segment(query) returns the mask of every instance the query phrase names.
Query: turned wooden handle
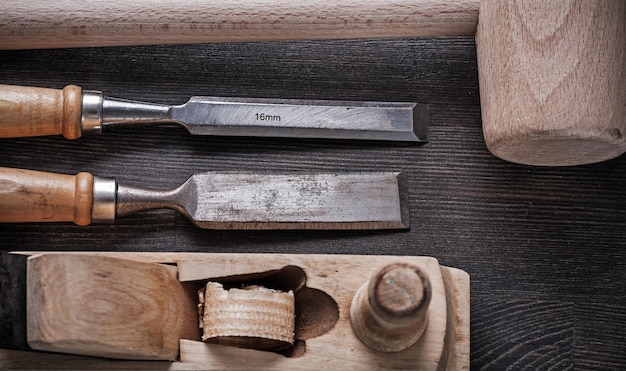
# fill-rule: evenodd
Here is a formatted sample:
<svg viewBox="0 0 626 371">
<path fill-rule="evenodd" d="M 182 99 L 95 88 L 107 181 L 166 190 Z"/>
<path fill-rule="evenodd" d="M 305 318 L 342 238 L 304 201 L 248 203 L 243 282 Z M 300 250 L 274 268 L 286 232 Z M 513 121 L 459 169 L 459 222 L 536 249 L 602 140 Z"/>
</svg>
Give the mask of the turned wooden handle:
<svg viewBox="0 0 626 371">
<path fill-rule="evenodd" d="M 0 168 L 0 222 L 67 222 L 72 221 L 79 225 L 87 225 L 91 223 L 92 215 L 94 177 L 90 174 L 85 172 L 73 176 L 28 170 L 5 168 Z"/>
<path fill-rule="evenodd" d="M 372 349 L 381 352 L 398 352 L 406 349 L 418 341 L 425 331 L 428 323 L 428 308 L 430 304 L 432 295 L 432 289 L 429 277 L 423 270 L 416 266 L 404 263 L 395 263 L 384 267 L 372 276 L 357 292 L 353 298 L 350 309 L 350 320 L 353 330 L 362 342 Z"/>
<path fill-rule="evenodd" d="M 0 17 L 0 49 L 52 48 L 67 47 L 213 42 L 291 40 L 421 36 L 474 35 L 478 19 L 479 0 L 322 0 L 305 1 L 283 0 L 217 0 L 208 2 L 195 0 L 175 0 L 154 2 L 139 0 L 80 1 L 64 0 L 37 2 L 11 0 L 3 2 Z"/>
<path fill-rule="evenodd" d="M 5 85 L 0 85 L 0 138 L 39 136 L 62 134 L 66 139 L 75 139 L 81 137 L 82 90 L 79 86 L 69 85 L 62 89 L 53 89 Z"/>
</svg>

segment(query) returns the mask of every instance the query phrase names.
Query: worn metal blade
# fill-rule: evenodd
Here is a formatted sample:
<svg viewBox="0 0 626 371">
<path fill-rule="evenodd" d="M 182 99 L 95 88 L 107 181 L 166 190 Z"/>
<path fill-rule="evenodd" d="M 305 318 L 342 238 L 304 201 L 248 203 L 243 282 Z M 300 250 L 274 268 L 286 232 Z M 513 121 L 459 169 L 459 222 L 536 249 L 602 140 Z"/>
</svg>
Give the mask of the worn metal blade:
<svg viewBox="0 0 626 371">
<path fill-rule="evenodd" d="M 214 229 L 405 229 L 409 227 L 408 197 L 405 176 L 398 172 L 370 172 L 366 173 L 253 174 L 245 173 L 204 173 L 194 175 L 179 188 L 179 195 L 186 195 L 185 199 L 178 201 L 189 217 L 198 227 Z"/>
<path fill-rule="evenodd" d="M 185 105 L 172 107 L 169 114 L 171 119 L 186 127 L 192 135 L 221 135 L 244 136 L 348 139 L 388 140 L 393 141 L 427 141 L 428 115 L 427 106 L 413 103 L 356 102 L 312 100 L 294 100 L 200 97 L 192 97 Z"/>
</svg>

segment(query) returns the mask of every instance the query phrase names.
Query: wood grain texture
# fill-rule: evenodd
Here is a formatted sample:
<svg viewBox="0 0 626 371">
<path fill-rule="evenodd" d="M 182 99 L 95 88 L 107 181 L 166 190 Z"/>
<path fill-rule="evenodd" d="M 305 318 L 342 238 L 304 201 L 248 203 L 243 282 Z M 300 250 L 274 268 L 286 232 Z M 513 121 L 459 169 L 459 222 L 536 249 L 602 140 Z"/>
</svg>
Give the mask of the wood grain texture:
<svg viewBox="0 0 626 371">
<path fill-rule="evenodd" d="M 80 173 L 75 176 L 60 174 L 9 168 L 0 168 L 0 203 L 2 210 L 0 217 L 0 222 L 73 222 L 79 225 L 87 225 L 91 223 L 93 199 L 93 188 L 94 176 L 85 172 Z"/>
<path fill-rule="evenodd" d="M 556 367 L 560 369 L 571 369 L 579 365 L 574 360 L 575 329 L 574 303 L 551 301 L 529 301 L 522 298 L 502 300 L 498 297 L 494 297 L 475 306 L 475 313 L 480 313 L 480 319 L 472 321 L 472 332 L 477 340 L 471 344 L 475 357 L 473 362 L 485 369 L 499 369 L 506 368 L 519 369 L 523 368 L 540 369 L 547 369 Z"/>
<path fill-rule="evenodd" d="M 3 250 L 154 251 L 426 255 L 438 258 L 442 264 L 461 268 L 472 275 L 471 369 L 500 370 L 512 364 L 533 367 L 532 357 L 543 357 L 539 369 L 585 368 L 616 369 L 626 368 L 626 351 L 622 345 L 626 330 L 626 203 L 626 157 L 601 163 L 570 168 L 539 168 L 508 163 L 491 155 L 484 143 L 481 125 L 475 38 L 471 37 L 418 39 L 319 41 L 6 51 L 0 52 L 0 79 L 3 83 L 61 88 L 70 82 L 123 98 L 178 104 L 195 95 L 283 98 L 415 101 L 430 105 L 430 142 L 424 145 L 308 140 L 190 137 L 184 130 L 173 128 L 118 129 L 106 135 L 69 141 L 59 137 L 3 139 L 0 145 L 1 165 L 73 174 L 83 170 L 103 176 L 120 176 L 135 184 L 171 187 L 194 172 L 274 170 L 337 171 L 406 170 L 412 229 L 405 231 L 209 231 L 196 228 L 184 217 L 166 209 L 121 219 L 117 224 L 83 227 L 58 223 L 26 224 L 0 224 L 0 245 Z M 7 303 L 16 301 L 9 291 L 0 290 Z M 575 322 L 562 315 L 575 306 Z"/>
<path fill-rule="evenodd" d="M 17 49 L 92 46 L 132 45 L 237 41 L 289 40 L 420 36 L 473 35 L 478 21 L 478 0 L 447 1 L 417 0 L 370 1 L 338 0 L 297 1 L 285 0 L 250 0 L 234 2 L 223 0 L 208 3 L 191 0 L 161 1 L 146 2 L 138 0 L 130 1 L 115 0 L 107 2 L 87 1 L 78 3 L 71 1 L 60 1 L 35 5 L 17 1 L 8 1 L 3 4 L 3 13 L 0 17 L 0 49 Z"/>
<path fill-rule="evenodd" d="M 617 157 L 626 151 L 626 24 L 626 3 L 618 0 L 610 1 L 565 0 L 546 2 L 540 0 L 504 2 L 496 1 L 481 1 L 480 21 L 476 37 L 484 134 L 487 145 L 494 154 L 508 161 L 532 165 L 577 165 L 597 162 Z"/>
<path fill-rule="evenodd" d="M 29 136 L 63 135 L 66 139 L 75 139 L 81 137 L 81 128 L 82 96 L 80 87 L 67 85 L 64 89 L 53 89 L 5 85 L 0 85 L 0 138 L 5 138 Z"/>
<path fill-rule="evenodd" d="M 192 297 L 178 281 L 175 267 L 151 263 L 142 263 L 107 257 L 99 257 L 95 259 L 79 255 L 36 255 L 29 258 L 27 274 L 27 323 L 28 343 L 33 349 L 82 355 L 88 355 L 112 358 L 154 360 L 176 360 L 179 354 L 179 339 L 198 339 L 199 334 L 196 304 Z"/>
<path fill-rule="evenodd" d="M 0 292 L 4 300 L 0 300 L 0 318 L 6 319 L 0 322 L 0 348 L 24 349 L 28 349 L 26 334 L 26 299 L 26 262 L 27 256 L 23 255 L 0 253 Z"/>
</svg>

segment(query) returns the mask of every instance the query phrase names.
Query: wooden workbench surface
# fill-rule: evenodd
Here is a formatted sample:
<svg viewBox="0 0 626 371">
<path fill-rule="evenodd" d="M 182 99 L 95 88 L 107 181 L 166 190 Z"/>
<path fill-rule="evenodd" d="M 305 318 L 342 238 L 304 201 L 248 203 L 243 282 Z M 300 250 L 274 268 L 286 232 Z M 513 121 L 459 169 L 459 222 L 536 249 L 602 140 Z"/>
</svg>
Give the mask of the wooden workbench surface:
<svg viewBox="0 0 626 371">
<path fill-rule="evenodd" d="M 192 137 L 180 128 L 117 129 L 108 134 L 71 141 L 57 137 L 0 140 L 0 165 L 74 174 L 83 170 L 131 183 L 167 187 L 178 185 L 194 172 L 216 170 L 310 170 L 330 171 L 403 170 L 408 176 L 411 226 L 410 231 L 215 231 L 198 229 L 174 211 L 160 210 L 121 219 L 114 225 L 81 227 L 71 224 L 0 224 L 0 245 L 3 251 L 20 250 L 159 251 L 421 255 L 437 257 L 441 264 L 463 269 L 471 275 L 471 364 L 473 369 L 573 369 L 618 369 L 626 366 L 626 157 L 595 165 L 567 168 L 542 168 L 517 165 L 501 161 L 489 153 L 482 140 L 475 45 L 473 38 L 452 38 L 220 44 L 10 51 L 0 51 L 0 83 L 60 88 L 71 83 L 116 97 L 170 104 L 184 103 L 191 95 L 352 100 L 409 101 L 430 104 L 430 143 L 423 145 L 375 142 L 207 137 Z M 0 345 L 5 348 L 23 348 L 23 303 L 19 293 L 23 278 L 22 259 L 2 254 L 0 260 Z"/>
</svg>

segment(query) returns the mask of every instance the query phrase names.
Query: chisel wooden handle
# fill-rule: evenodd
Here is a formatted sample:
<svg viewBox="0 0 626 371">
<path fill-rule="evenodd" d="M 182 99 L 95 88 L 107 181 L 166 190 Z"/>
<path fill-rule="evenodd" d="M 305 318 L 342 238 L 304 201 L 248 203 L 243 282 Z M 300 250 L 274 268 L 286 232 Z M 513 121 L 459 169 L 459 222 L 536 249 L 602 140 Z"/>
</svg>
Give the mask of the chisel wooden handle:
<svg viewBox="0 0 626 371">
<path fill-rule="evenodd" d="M 23 137 L 53 135 L 62 135 L 69 139 L 75 139 L 81 137 L 82 92 L 81 88 L 70 84 L 63 89 L 53 89 L 4 85 L 0 85 L 0 138 Z"/>
<path fill-rule="evenodd" d="M 92 218 L 94 176 L 84 171 L 74 176 L 27 170 L 7 168 L 0 168 L 0 222 L 67 222 L 71 221 L 79 225 L 87 225 L 91 223 Z"/>
</svg>

